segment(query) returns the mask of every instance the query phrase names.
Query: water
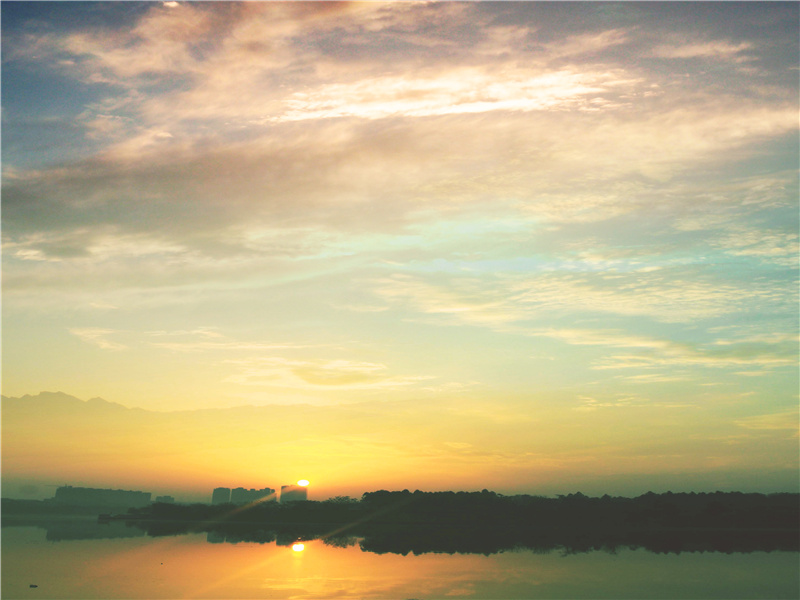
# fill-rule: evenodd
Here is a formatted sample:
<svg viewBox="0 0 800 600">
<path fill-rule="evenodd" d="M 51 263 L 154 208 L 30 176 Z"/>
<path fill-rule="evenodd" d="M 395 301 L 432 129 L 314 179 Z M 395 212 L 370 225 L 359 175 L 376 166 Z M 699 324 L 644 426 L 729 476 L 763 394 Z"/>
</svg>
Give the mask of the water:
<svg viewBox="0 0 800 600">
<path fill-rule="evenodd" d="M 737 599 L 797 598 L 800 592 L 798 580 L 798 553 L 785 551 L 740 553 L 698 552 L 659 554 L 641 549 L 622 549 L 614 553 L 595 551 L 583 553 L 508 551 L 495 554 L 379 554 L 362 551 L 356 539 L 336 547 L 319 540 L 304 541 L 302 550 L 279 538 L 278 543 L 226 542 L 213 534 L 200 533 L 152 538 L 122 523 L 100 525 L 86 521 L 66 520 L 42 526 L 4 526 L 2 530 L 2 599 L 52 598 L 103 599 L 121 598 L 314 599 L 344 598 L 385 599 L 481 598 L 485 599 L 590 598 Z"/>
</svg>

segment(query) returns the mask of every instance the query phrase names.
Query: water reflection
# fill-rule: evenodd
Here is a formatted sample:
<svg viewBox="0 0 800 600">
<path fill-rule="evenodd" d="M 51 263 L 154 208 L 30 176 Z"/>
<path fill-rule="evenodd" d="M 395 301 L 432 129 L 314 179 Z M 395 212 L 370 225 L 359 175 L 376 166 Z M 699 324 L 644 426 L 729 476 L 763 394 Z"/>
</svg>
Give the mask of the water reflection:
<svg viewBox="0 0 800 600">
<path fill-rule="evenodd" d="M 242 543 L 273 544 L 301 551 L 304 543 L 317 540 L 325 545 L 338 548 L 358 546 L 360 550 L 377 554 L 417 555 L 430 553 L 490 555 L 512 550 L 525 550 L 540 554 L 556 551 L 562 555 L 601 551 L 613 554 L 624 549 L 641 549 L 656 553 L 708 552 L 737 553 L 784 551 L 797 552 L 800 541 L 794 531 L 750 530 L 603 531 L 581 530 L 502 530 L 494 528 L 414 527 L 371 526 L 367 529 L 332 527 L 321 524 L 276 524 L 272 527 L 247 523 L 216 523 L 207 526 L 202 523 L 170 521 L 118 520 L 103 522 L 85 518 L 27 518 L 3 518 L 3 529 L 9 526 L 31 526 L 46 530 L 46 541 L 54 541 L 149 537 L 157 538 L 202 533 L 209 544 L 237 544 Z"/>
<path fill-rule="evenodd" d="M 244 523 L 215 524 L 206 531 L 206 540 L 213 544 L 251 542 L 262 544 L 275 542 L 279 547 L 320 539 L 326 545 L 343 548 L 357 545 L 362 551 L 380 554 L 390 553 L 403 555 L 433 553 L 489 555 L 511 550 L 527 550 L 542 554 L 554 551 L 567 554 L 601 551 L 612 553 L 625 549 L 642 549 L 657 553 L 714 552 L 797 551 L 799 543 L 796 532 L 775 530 L 706 530 L 610 531 L 574 530 L 502 530 L 489 528 L 415 527 L 407 525 L 401 528 L 372 526 L 365 530 L 355 527 L 341 531 L 341 525 L 333 528 L 322 525 L 276 525 L 272 528 Z M 142 530 L 152 537 L 181 535 L 205 531 L 203 525 L 195 523 L 155 521 L 131 521 L 128 525 Z"/>
<path fill-rule="evenodd" d="M 368 494 L 359 502 L 312 502 L 241 507 L 156 504 L 104 522 L 53 515 L 48 509 L 35 516 L 4 504 L 2 527 L 2 598 L 413 598 L 424 599 L 450 597 L 524 599 L 549 598 L 799 598 L 798 580 L 797 495 L 693 494 L 591 499 L 578 494 L 551 499 L 532 497 L 501 497 L 491 493 L 420 493 L 380 491 Z"/>
<path fill-rule="evenodd" d="M 172 536 L 46 541 L 46 530 L 29 527 L 4 527 L 2 550 L 2 598 L 11 598 L 320 598 L 411 598 L 426 599 L 456 596 L 472 598 L 764 598 L 797 597 L 797 553 L 785 552 L 655 554 L 643 550 L 619 549 L 615 554 L 599 551 L 565 555 L 561 552 L 503 551 L 491 555 L 426 553 L 420 555 L 362 552 L 362 541 L 342 538 L 331 544 L 325 539 L 260 542 L 230 541 L 207 543 L 209 532 Z M 302 553 L 293 548 L 302 543 Z"/>
<path fill-rule="evenodd" d="M 120 521 L 99 522 L 96 518 L 67 516 L 43 518 L 34 516 L 22 517 L 4 515 L 2 522 L 3 532 L 8 526 L 27 527 L 33 527 L 45 530 L 45 540 L 55 542 L 73 540 L 104 539 L 120 538 L 143 537 L 147 535 L 147 531 L 130 522 Z"/>
</svg>

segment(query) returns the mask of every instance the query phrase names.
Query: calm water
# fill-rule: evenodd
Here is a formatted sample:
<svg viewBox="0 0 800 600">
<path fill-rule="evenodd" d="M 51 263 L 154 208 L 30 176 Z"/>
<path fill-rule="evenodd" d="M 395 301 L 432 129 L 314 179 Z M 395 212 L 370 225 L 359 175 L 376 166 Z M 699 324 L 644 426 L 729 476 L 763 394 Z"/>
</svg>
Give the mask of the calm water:
<svg viewBox="0 0 800 600">
<path fill-rule="evenodd" d="M 554 598 L 692 598 L 762 598 L 798 598 L 798 552 L 785 552 L 656 554 L 645 550 L 622 550 L 614 554 L 599 552 L 565 555 L 557 551 L 539 555 L 530 551 L 510 551 L 492 555 L 448 554 L 397 555 L 363 552 L 358 545 L 334 547 L 317 540 L 306 542 L 302 550 L 274 543 L 223 543 L 206 533 L 166 537 L 150 537 L 121 523 L 79 526 L 66 522 L 56 527 L 8 526 L 2 529 L 2 599 L 37 598 L 130 598 L 153 599 L 197 598 L 242 599 L 249 598 L 302 599 L 353 598 L 402 599 L 464 598 L 521 599 Z M 81 539 L 74 538 L 103 535 L 120 537 Z"/>
</svg>

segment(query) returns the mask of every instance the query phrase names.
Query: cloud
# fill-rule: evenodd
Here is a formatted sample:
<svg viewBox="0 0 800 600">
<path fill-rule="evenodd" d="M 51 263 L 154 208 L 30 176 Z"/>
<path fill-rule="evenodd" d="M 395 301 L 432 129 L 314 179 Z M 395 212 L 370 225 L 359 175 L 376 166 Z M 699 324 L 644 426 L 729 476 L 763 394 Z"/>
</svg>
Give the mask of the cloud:
<svg viewBox="0 0 800 600">
<path fill-rule="evenodd" d="M 763 430 L 791 430 L 797 433 L 800 426 L 800 420 L 797 411 L 786 411 L 788 412 L 772 413 L 751 416 L 736 420 L 735 424 L 746 429 Z"/>
<path fill-rule="evenodd" d="M 623 316 L 645 316 L 657 321 L 672 323 L 687 323 L 740 312 L 745 304 L 758 301 L 762 310 L 771 305 L 777 309 L 792 296 L 788 288 L 776 289 L 770 286 L 756 287 L 702 277 L 690 269 L 676 268 L 667 270 L 620 272 L 543 272 L 533 275 L 509 273 L 455 276 L 440 278 L 435 282 L 413 275 L 400 274 L 374 281 L 374 294 L 387 302 L 409 306 L 422 313 L 441 316 L 443 322 L 472 324 L 503 329 L 516 322 L 517 331 L 529 321 L 568 314 L 611 314 Z"/>
<path fill-rule="evenodd" d="M 654 405 L 649 399 L 636 396 L 618 396 L 614 398 L 600 400 L 591 396 L 578 396 L 579 404 L 572 410 L 581 411 L 593 411 L 599 409 L 611 408 L 618 409 L 625 409 L 647 407 L 651 407 Z M 669 408 L 685 408 L 687 405 L 674 405 Z M 658 406 L 663 406 L 663 404 L 658 404 Z"/>
<path fill-rule="evenodd" d="M 759 350 L 740 349 L 739 351 L 721 352 L 699 351 L 687 352 L 682 354 L 652 355 L 616 355 L 599 362 L 592 368 L 603 369 L 645 368 L 673 365 L 680 365 L 719 368 L 726 368 L 746 366 L 756 366 L 768 368 L 789 367 L 797 363 L 797 352 L 782 349 L 774 350 L 767 349 Z"/>
<path fill-rule="evenodd" d="M 586 106 L 588 102 L 587 96 L 601 94 L 610 86 L 620 85 L 611 73 L 583 74 L 564 71 L 544 74 L 508 73 L 501 80 L 491 73 L 472 68 L 455 70 L 429 79 L 407 77 L 390 77 L 362 80 L 352 84 L 327 84 L 308 92 L 296 92 L 286 101 L 287 111 L 273 118 L 277 121 L 353 117 L 372 119 L 396 116 L 419 117 L 453 114 L 482 113 L 492 111 L 510 111 L 561 110 Z"/>
<path fill-rule="evenodd" d="M 728 368 L 749 365 L 767 368 L 785 367 L 795 365 L 798 359 L 797 337 L 776 338 L 753 340 L 717 340 L 713 345 L 700 345 L 693 343 L 642 337 L 612 331 L 594 330 L 541 330 L 531 333 L 560 340 L 572 345 L 593 345 L 614 348 L 633 348 L 641 350 L 636 354 L 610 355 L 596 362 L 592 368 L 600 369 L 655 368 L 661 366 L 688 366 L 718 368 Z M 683 378 L 656 374 L 647 374 L 625 378 L 642 383 L 658 383 L 681 380 Z"/>
<path fill-rule="evenodd" d="M 226 378 L 226 382 L 240 385 L 310 391 L 339 390 L 353 391 L 360 390 L 390 389 L 412 385 L 432 378 L 428 376 L 393 376 L 386 373 L 387 367 L 383 364 L 336 359 L 332 360 L 300 360 L 273 356 L 251 358 L 239 360 L 230 359 L 223 362 L 239 367 L 239 373 Z"/>
<path fill-rule="evenodd" d="M 206 40 L 215 31 L 211 13 L 201 10 L 186 10 L 185 6 L 175 11 L 163 4 L 152 7 L 132 29 L 109 32 L 82 31 L 69 34 L 62 38 L 51 37 L 49 41 L 55 49 L 81 59 L 76 68 L 86 80 L 96 83 L 108 83 L 130 88 L 140 77 L 151 75 L 182 74 L 193 71 L 197 63 L 191 51 L 192 46 Z"/>
<path fill-rule="evenodd" d="M 514 216 L 558 224 L 603 222 L 629 214 L 648 215 L 656 202 L 683 206 L 681 190 L 653 185 L 748 152 L 763 139 L 796 130 L 796 107 L 779 97 L 746 100 L 734 93 L 694 94 L 611 54 L 596 62 L 566 62 L 562 59 L 640 42 L 630 30 L 571 31 L 555 41 L 542 36 L 547 11 L 524 13 L 513 26 L 477 6 L 455 4 L 181 3 L 176 7 L 154 4 L 132 25 L 115 29 L 39 33 L 10 44 L 20 53 L 68 57 L 75 65 L 63 65 L 62 77 L 104 80 L 104 97 L 88 104 L 77 119 L 99 151 L 86 159 L 36 171 L 5 170 L 4 177 L 4 238 L 26 246 L 18 256 L 36 260 L 48 254 L 26 236 L 32 231 L 71 236 L 87 247 L 100 228 L 117 237 L 143 235 L 157 242 L 204 253 L 253 251 L 250 232 L 304 227 L 310 237 L 320 230 L 398 230 L 424 215 L 448 215 L 502 200 Z M 192 262 L 197 256 L 186 251 L 179 259 Z"/>
<path fill-rule="evenodd" d="M 730 232 L 714 240 L 712 244 L 735 256 L 755 257 L 765 262 L 769 262 L 789 267 L 797 267 L 800 254 L 800 246 L 797 234 L 778 231 L 765 231 L 752 228 L 739 227 L 737 228 L 728 228 Z"/>
<path fill-rule="evenodd" d="M 741 42 L 737 44 L 722 40 L 712 40 L 708 41 L 700 41 L 658 45 L 652 49 L 652 55 L 656 57 L 674 59 L 701 58 L 730 59 L 741 62 L 753 59 L 747 56 L 739 56 L 743 52 L 753 49 L 753 44 L 748 42 Z"/>
<path fill-rule="evenodd" d="M 572 57 L 600 52 L 616 46 L 624 44 L 630 41 L 629 32 L 624 29 L 615 28 L 599 32 L 586 33 L 569 36 L 565 39 L 549 43 L 544 46 L 548 56 L 555 58 Z"/>
<path fill-rule="evenodd" d="M 83 341 L 95 345 L 104 350 L 124 350 L 128 346 L 108 339 L 108 337 L 119 333 L 117 330 L 98 328 L 70 328 L 70 333 L 76 336 Z"/>
<path fill-rule="evenodd" d="M 182 352 L 196 352 L 215 351 L 227 352 L 236 351 L 268 351 L 294 349 L 318 348 L 325 345 L 313 345 L 270 343 L 235 341 L 223 341 L 219 340 L 199 341 L 189 341 L 151 342 L 153 346 L 171 351 Z"/>
<path fill-rule="evenodd" d="M 586 7 L 560 7 L 531 3 L 268 3 L 148 3 L 125 25 L 25 27 L 4 37 L 4 64 L 57 79 L 66 91 L 53 104 L 86 135 L 46 160 L 4 150 L 3 221 L 4 298 L 12 310 L 81 310 L 94 304 L 115 306 L 119 330 L 128 330 L 121 315 L 168 307 L 236 307 L 225 320 L 263 318 L 257 295 L 311 314 L 304 324 L 327 317 L 330 307 L 346 307 L 336 315 L 345 323 L 467 325 L 495 333 L 542 338 L 536 343 L 592 346 L 587 364 L 599 368 L 641 367 L 625 380 L 644 384 L 673 378 L 675 370 L 704 366 L 772 368 L 792 359 L 787 345 L 754 342 L 718 343 L 705 327 L 732 322 L 786 330 L 788 311 L 796 310 L 796 170 L 796 93 L 775 57 L 795 43 L 794 37 L 768 41 L 750 23 L 734 42 L 710 30 L 702 37 L 653 22 L 659 9 L 635 8 L 641 27 Z M 416 388 L 414 376 L 398 375 L 375 359 L 345 363 L 293 355 L 291 344 L 186 335 L 137 337 L 139 346 L 171 352 L 237 352 L 268 357 L 237 365 L 241 385 L 270 381 L 294 390 Z M 99 327 L 81 335 L 88 343 L 118 345 L 111 329 Z M 27 140 L 22 121 L 4 106 L 4 130 Z M 187 309 L 173 312 L 189 320 L 202 313 Z M 585 10 L 597 18 L 571 18 Z M 193 331 L 189 322 L 174 330 Z"/>
<path fill-rule="evenodd" d="M 675 376 L 658 373 L 647 373 L 645 374 L 626 376 L 617 376 L 619 378 L 632 383 L 653 384 L 669 383 L 672 382 L 687 381 L 689 378 L 685 376 Z"/>
</svg>

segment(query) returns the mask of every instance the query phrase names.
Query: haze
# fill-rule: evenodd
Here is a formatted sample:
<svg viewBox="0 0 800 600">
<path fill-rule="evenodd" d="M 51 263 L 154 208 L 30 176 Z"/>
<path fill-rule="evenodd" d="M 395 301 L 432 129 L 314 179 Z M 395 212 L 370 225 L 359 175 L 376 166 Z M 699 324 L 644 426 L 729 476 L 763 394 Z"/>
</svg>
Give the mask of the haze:
<svg viewBox="0 0 800 600">
<path fill-rule="evenodd" d="M 586 3 L 2 2 L 3 493 L 44 497 L 45 486 L 63 484 L 133 488 L 205 500 L 214 486 L 275 487 L 308 477 L 311 497 L 379 489 L 492 489 L 505 493 L 641 493 L 647 491 L 798 491 L 798 3 Z"/>
</svg>

